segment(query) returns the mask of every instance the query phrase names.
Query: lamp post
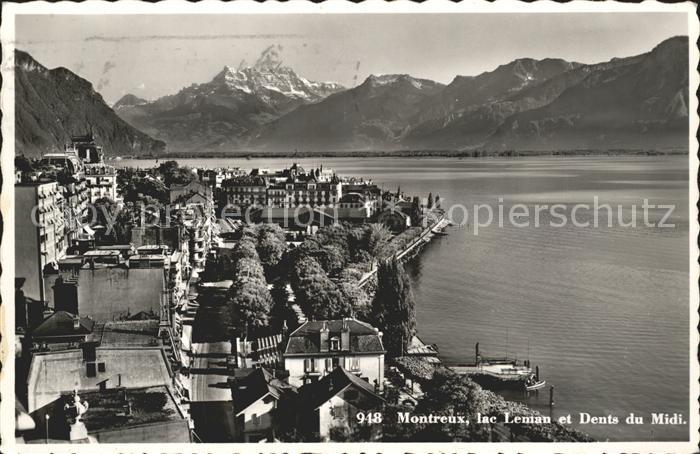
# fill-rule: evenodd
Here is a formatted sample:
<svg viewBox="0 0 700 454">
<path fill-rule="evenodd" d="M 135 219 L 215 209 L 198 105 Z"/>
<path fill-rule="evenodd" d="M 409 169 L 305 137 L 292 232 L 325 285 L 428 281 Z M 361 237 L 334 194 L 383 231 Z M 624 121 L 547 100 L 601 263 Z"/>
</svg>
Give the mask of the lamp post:
<svg viewBox="0 0 700 454">
<path fill-rule="evenodd" d="M 49 442 L 49 422 L 50 416 L 51 415 L 47 414 L 45 416 L 45 427 L 46 431 L 45 438 L 45 443 L 48 444 Z"/>
</svg>

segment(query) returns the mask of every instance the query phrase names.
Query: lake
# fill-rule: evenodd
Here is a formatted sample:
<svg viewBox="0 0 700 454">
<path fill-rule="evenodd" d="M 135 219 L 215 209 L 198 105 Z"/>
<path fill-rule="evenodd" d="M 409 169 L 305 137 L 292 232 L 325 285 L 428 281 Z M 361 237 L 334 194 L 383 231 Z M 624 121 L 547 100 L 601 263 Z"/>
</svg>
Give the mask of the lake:
<svg viewBox="0 0 700 454">
<path fill-rule="evenodd" d="M 689 235 L 688 160 L 677 157 L 615 157 L 476 159 L 418 158 L 322 158 L 296 160 L 305 168 L 321 164 L 334 169 L 341 175 L 362 175 L 389 189 L 423 196 L 440 194 L 444 209 L 459 203 L 473 213 L 473 204 L 501 205 L 506 214 L 513 205 L 560 204 L 568 214 L 578 202 L 592 205 L 595 195 L 601 204 L 610 204 L 616 219 L 619 205 L 624 222 L 637 219 L 637 227 L 608 226 L 606 209 L 598 210 L 600 227 L 554 226 L 551 214 L 542 212 L 539 226 L 518 227 L 507 222 L 479 228 L 471 217 L 463 226 L 450 227 L 448 236 L 436 237 L 407 267 L 413 281 L 420 337 L 427 343 L 437 343 L 443 358 L 449 362 L 472 360 L 476 341 L 486 356 L 514 355 L 538 365 L 547 383 L 555 386 L 554 418 L 571 413 L 576 423 L 580 411 L 596 416 L 618 415 L 619 425 L 583 425 L 577 426 L 602 441 L 688 440 L 688 426 L 649 425 L 651 412 L 681 413 L 689 418 Z M 182 164 L 204 167 L 236 166 L 278 168 L 292 163 L 292 159 L 180 159 Z M 654 205 L 676 205 L 665 223 L 675 225 L 665 228 L 644 226 L 643 199 Z M 509 395 L 549 414 L 547 390 L 527 396 L 518 393 Z M 666 214 L 666 208 L 649 210 L 648 223 L 658 223 Z M 628 425 L 623 422 L 629 413 L 645 417 L 646 425 Z M 152 166 L 154 161 L 113 161 L 117 165 Z M 578 222 L 593 221 L 592 210 L 578 210 Z M 460 222 L 462 211 L 452 210 Z"/>
</svg>

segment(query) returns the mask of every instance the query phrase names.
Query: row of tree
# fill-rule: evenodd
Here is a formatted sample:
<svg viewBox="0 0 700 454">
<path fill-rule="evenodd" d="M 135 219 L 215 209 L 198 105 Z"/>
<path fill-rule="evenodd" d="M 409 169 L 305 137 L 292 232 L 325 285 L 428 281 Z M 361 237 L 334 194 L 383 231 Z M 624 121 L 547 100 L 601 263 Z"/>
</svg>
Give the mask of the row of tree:
<svg viewBox="0 0 700 454">
<path fill-rule="evenodd" d="M 291 278 L 291 284 L 295 291 L 296 300 L 309 319 L 318 320 L 336 319 L 352 315 L 352 307 L 335 283 L 331 281 L 324 269 L 314 257 L 302 257 L 295 263 Z"/>
<path fill-rule="evenodd" d="M 267 285 L 264 270 L 254 239 L 251 235 L 245 234 L 234 249 L 230 259 L 227 259 L 224 263 L 231 267 L 231 277 L 233 283 L 229 291 L 229 303 L 233 311 L 238 329 L 247 334 L 253 334 L 268 326 L 273 300 Z"/>
</svg>

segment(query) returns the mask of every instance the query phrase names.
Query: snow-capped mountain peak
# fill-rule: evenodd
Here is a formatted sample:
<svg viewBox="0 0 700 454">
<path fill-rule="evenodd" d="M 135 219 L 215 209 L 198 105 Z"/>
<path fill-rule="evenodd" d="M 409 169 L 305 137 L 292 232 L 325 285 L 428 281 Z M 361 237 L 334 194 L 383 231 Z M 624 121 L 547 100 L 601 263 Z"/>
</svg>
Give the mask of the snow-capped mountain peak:
<svg viewBox="0 0 700 454">
<path fill-rule="evenodd" d="M 334 83 L 310 81 L 298 75 L 290 68 L 279 63 L 275 65 L 257 65 L 253 67 L 236 68 L 226 65 L 212 82 L 225 87 L 233 91 L 239 91 L 258 96 L 266 100 L 271 97 L 280 95 L 290 98 L 294 98 L 310 102 L 314 102 L 343 89 L 339 84 Z"/>
</svg>

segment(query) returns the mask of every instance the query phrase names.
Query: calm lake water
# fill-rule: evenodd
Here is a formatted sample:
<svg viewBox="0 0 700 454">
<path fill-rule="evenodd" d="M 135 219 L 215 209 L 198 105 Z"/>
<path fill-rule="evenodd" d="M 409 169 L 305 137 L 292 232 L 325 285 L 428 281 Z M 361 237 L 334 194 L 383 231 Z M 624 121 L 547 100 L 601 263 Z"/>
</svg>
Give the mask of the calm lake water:
<svg viewBox="0 0 700 454">
<path fill-rule="evenodd" d="M 513 355 L 539 365 L 542 377 L 555 386 L 554 417 L 582 412 L 597 416 L 618 415 L 620 425 L 580 425 L 581 429 L 601 440 L 687 440 L 688 426 L 649 425 L 651 412 L 681 413 L 689 417 L 689 251 L 688 161 L 681 157 L 585 157 L 579 158 L 534 158 L 520 159 L 374 158 L 298 159 L 307 168 L 322 162 L 342 175 L 363 175 L 394 191 L 398 185 L 406 194 L 439 194 L 445 208 L 457 203 L 467 207 L 473 216 L 473 204 L 492 203 L 495 216 L 501 198 L 506 222 L 475 230 L 473 217 L 466 226 L 450 228 L 448 236 L 435 238 L 409 266 L 416 296 L 419 336 L 428 343 L 437 343 L 445 361 L 472 361 L 477 341 L 486 356 Z M 520 202 L 533 209 L 535 204 L 564 204 L 567 212 L 577 203 L 593 204 L 593 196 L 613 207 L 614 226 L 607 226 L 607 210 L 599 210 L 601 227 L 551 226 L 546 211 L 540 215 L 540 226 L 520 227 L 508 225 L 508 208 Z M 180 163 L 202 167 L 236 166 L 277 168 L 291 163 L 291 159 L 209 160 L 184 159 Z M 676 205 L 667 223 L 676 224 L 672 228 L 644 227 L 643 199 L 654 205 Z M 528 396 L 510 394 L 549 415 L 548 390 Z M 621 205 L 624 223 L 632 219 L 632 205 L 636 205 L 637 227 L 622 227 L 617 224 L 617 205 Z M 630 413 L 645 417 L 645 425 L 626 425 L 623 419 Z M 661 208 L 648 214 L 650 223 L 658 223 L 667 211 Z M 593 221 L 592 209 L 577 212 L 578 222 Z M 116 165 L 152 166 L 154 161 L 122 161 Z"/>
</svg>

